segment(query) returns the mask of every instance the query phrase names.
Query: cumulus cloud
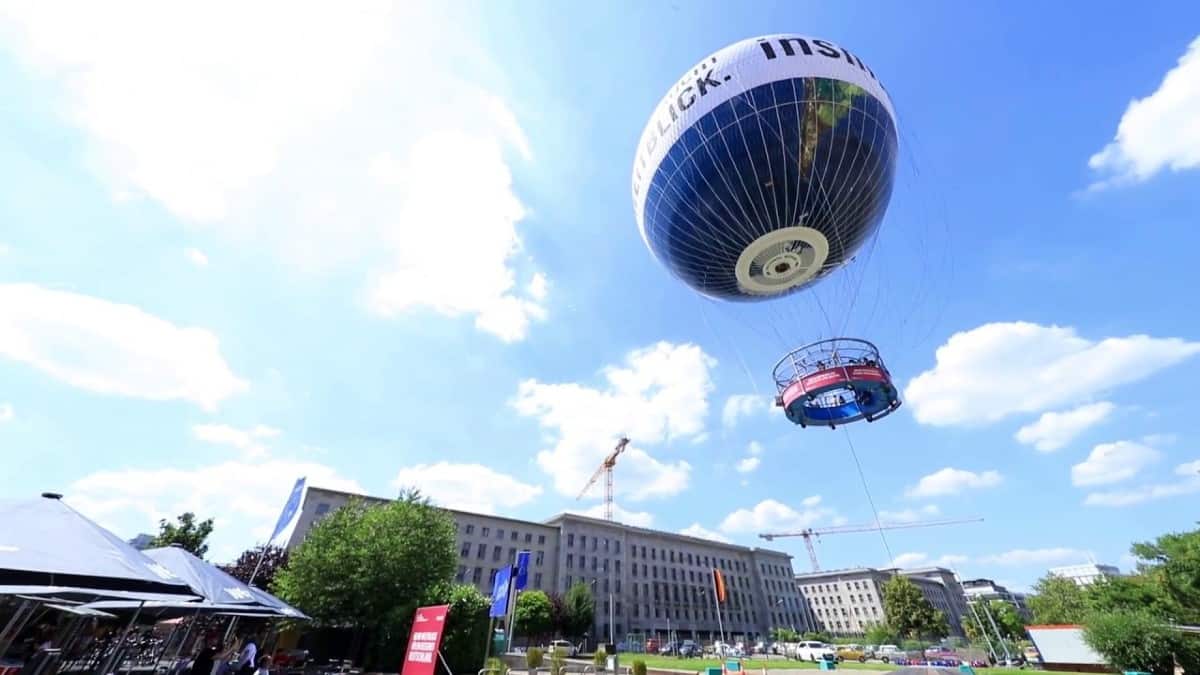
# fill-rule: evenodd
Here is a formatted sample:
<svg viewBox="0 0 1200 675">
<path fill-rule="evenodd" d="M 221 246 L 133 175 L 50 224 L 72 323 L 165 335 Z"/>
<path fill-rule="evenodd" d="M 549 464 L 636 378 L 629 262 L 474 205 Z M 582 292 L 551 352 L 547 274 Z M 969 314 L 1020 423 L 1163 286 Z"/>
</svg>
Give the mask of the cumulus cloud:
<svg viewBox="0 0 1200 675">
<path fill-rule="evenodd" d="M 1089 556 L 1087 552 L 1064 547 L 1056 548 L 1026 549 L 1015 549 L 1000 553 L 984 556 L 978 559 L 979 563 L 1011 566 L 1016 566 L 1042 564 L 1068 563 L 1085 559 Z"/>
<path fill-rule="evenodd" d="M 761 462 L 761 458 L 752 456 L 741 459 L 735 467 L 736 471 L 740 473 L 750 473 L 756 470 Z"/>
<path fill-rule="evenodd" d="M 971 330 L 957 333 L 937 349 L 935 367 L 914 377 L 905 388 L 905 398 L 919 423 L 937 426 L 961 425 L 993 422 L 1018 413 L 1039 413 L 1055 407 L 1075 404 L 1105 391 L 1140 380 L 1200 352 L 1200 343 L 1174 338 L 1156 338 L 1144 335 L 1108 338 L 1095 342 L 1078 336 L 1072 328 L 1020 322 L 986 324 Z"/>
<path fill-rule="evenodd" d="M 970 559 L 966 555 L 948 554 L 934 558 L 923 552 L 908 552 L 897 555 L 891 562 L 892 567 L 901 568 L 924 567 L 930 566 L 943 567 L 953 569 L 964 564 Z"/>
<path fill-rule="evenodd" d="M 730 534 L 750 535 L 767 532 L 797 530 L 812 526 L 822 520 L 829 519 L 836 515 L 836 511 L 829 507 L 821 506 L 821 496 L 811 496 L 802 501 L 802 509 L 798 510 L 773 499 L 765 499 L 749 509 L 744 508 L 736 510 L 725 517 L 719 527 L 720 531 Z"/>
<path fill-rule="evenodd" d="M 422 464 L 401 469 L 392 483 L 397 487 L 415 487 L 434 502 L 444 507 L 479 513 L 491 514 L 502 508 L 507 509 L 525 505 L 543 493 L 541 486 L 524 483 L 513 477 L 480 464 L 462 464 L 446 462 L 440 462 L 433 464 Z"/>
<path fill-rule="evenodd" d="M 1165 169 L 1180 171 L 1200 167 L 1200 126 L 1197 122 L 1197 112 L 1200 108 L 1200 37 L 1196 37 L 1177 64 L 1166 75 L 1155 92 L 1148 96 L 1131 102 L 1119 122 L 1115 139 L 1089 159 L 1089 167 L 1104 177 L 1089 186 L 1093 190 L 1147 180 Z"/>
<path fill-rule="evenodd" d="M 508 158 L 532 162 L 531 144 L 507 101 L 477 85 L 493 67 L 472 36 L 472 19 L 433 4 L 363 1 L 352 8 L 269 0 L 249 6 L 223 0 L 201 6 L 153 3 L 68 6 L 61 2 L 18 1 L 0 6 L 0 36 L 30 71 L 57 88 L 64 121 L 82 131 L 88 143 L 88 160 L 119 201 L 151 199 L 182 221 L 213 230 L 238 243 L 265 248 L 300 271 L 346 271 L 357 276 L 364 308 L 380 317 L 396 317 L 421 309 L 473 319 L 477 328 L 511 342 L 526 336 L 530 322 L 544 318 L 547 283 L 525 251 L 517 227 L 528 211 L 516 195 Z M 454 64 L 441 56 L 446 44 L 456 44 Z"/>
<path fill-rule="evenodd" d="M 908 488 L 906 492 L 907 496 L 914 498 L 927 498 L 959 494 L 963 491 L 990 488 L 999 485 L 1003 480 L 1001 474 L 994 470 L 975 472 L 947 467 L 921 478 L 916 485 Z"/>
<path fill-rule="evenodd" d="M 675 440 L 688 440 L 703 432 L 713 385 L 710 372 L 717 362 L 696 345 L 662 342 L 630 353 L 622 365 L 603 368 L 603 384 L 595 387 L 579 383 L 546 384 L 536 380 L 521 381 L 513 405 L 518 413 L 535 419 L 550 435 L 552 447 L 539 451 L 536 460 L 560 494 L 575 497 L 615 445 L 621 432 L 633 439 L 617 463 L 615 490 L 631 501 L 676 495 L 687 487 L 692 466 L 683 460 L 661 460 L 652 455 L 644 448 Z"/>
<path fill-rule="evenodd" d="M 247 458 L 254 458 L 261 457 L 267 454 L 268 448 L 264 441 L 279 436 L 280 430 L 264 425 L 257 425 L 248 429 L 241 429 L 226 425 L 218 424 L 193 425 L 192 430 L 194 436 L 199 440 L 219 445 L 227 445 L 241 450 Z"/>
<path fill-rule="evenodd" d="M 0 403 L 0 424 L 8 422 L 14 419 L 15 415 L 15 412 L 11 404 L 7 403 Z"/>
<path fill-rule="evenodd" d="M 706 529 L 698 523 L 693 524 L 679 531 L 679 534 L 696 538 L 725 543 L 731 543 L 728 538 L 714 531 Z"/>
<path fill-rule="evenodd" d="M 1161 457 L 1161 453 L 1153 448 L 1132 441 L 1117 441 L 1119 442 L 1100 444 L 1095 446 L 1085 461 L 1074 465 L 1071 470 L 1072 483 L 1077 486 L 1092 486 L 1109 484 L 1124 481 L 1137 475 L 1141 470 Z"/>
<path fill-rule="evenodd" d="M 1084 505 L 1093 506 L 1124 507 L 1151 501 L 1192 494 L 1200 492 L 1200 459 L 1177 465 L 1174 472 L 1180 479 L 1169 482 L 1143 485 L 1130 489 L 1095 492 L 1087 495 L 1084 501 Z"/>
<path fill-rule="evenodd" d="M 636 527 L 650 528 L 653 524 L 654 518 L 653 513 L 627 510 L 614 503 L 613 508 L 614 521 Z M 604 519 L 604 504 L 597 504 L 586 509 L 579 510 L 569 509 L 568 512 L 598 519 Z"/>
<path fill-rule="evenodd" d="M 33 367 L 71 386 L 97 393 L 155 400 L 186 400 L 213 411 L 222 400 L 248 389 L 249 384 L 234 374 L 221 355 L 217 336 L 205 329 L 177 326 L 138 308 L 72 292 L 53 290 L 30 284 L 0 284 L 0 355 Z"/>
<path fill-rule="evenodd" d="M 1038 420 L 1019 429 L 1014 438 L 1022 444 L 1031 445 L 1040 452 L 1052 452 L 1065 446 L 1086 430 L 1104 421 L 1116 407 L 1111 402 L 1086 404 L 1065 412 L 1048 412 L 1041 415 Z"/>
<path fill-rule="evenodd" d="M 934 504 L 930 504 L 919 508 L 908 508 L 896 511 L 884 510 L 879 510 L 879 518 L 882 523 L 911 523 L 923 520 L 929 518 L 939 516 L 941 512 L 938 506 Z"/>
<path fill-rule="evenodd" d="M 199 268 L 207 267 L 209 261 L 207 255 L 198 249 L 194 248 L 187 248 L 185 251 L 185 255 L 193 265 Z"/>
<path fill-rule="evenodd" d="M 758 414 L 769 410 L 771 402 L 767 397 L 753 394 L 739 394 L 729 396 L 725 402 L 722 413 L 722 424 L 727 430 L 736 426 L 740 419 Z"/>
<path fill-rule="evenodd" d="M 160 519 L 172 519 L 186 511 L 216 520 L 208 557 L 218 562 L 231 561 L 243 550 L 263 542 L 268 538 L 297 478 L 306 476 L 308 485 L 357 493 L 365 492 L 360 484 L 340 475 L 336 469 L 319 463 L 278 459 L 263 461 L 236 460 L 188 468 L 152 468 L 107 470 L 89 474 L 72 483 L 65 492 L 67 503 L 127 539 L 141 532 L 155 532 Z"/>
</svg>

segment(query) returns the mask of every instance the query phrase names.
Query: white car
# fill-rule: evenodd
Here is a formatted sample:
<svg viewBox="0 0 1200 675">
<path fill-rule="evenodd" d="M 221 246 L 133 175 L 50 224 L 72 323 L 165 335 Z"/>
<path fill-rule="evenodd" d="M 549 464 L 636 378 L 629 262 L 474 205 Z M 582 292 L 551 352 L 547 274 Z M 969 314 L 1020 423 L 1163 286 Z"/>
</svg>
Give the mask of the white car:
<svg viewBox="0 0 1200 675">
<path fill-rule="evenodd" d="M 547 650 L 547 654 L 561 653 L 564 657 L 569 658 L 575 657 L 578 651 L 575 645 L 565 640 L 556 640 L 551 642 Z"/>
<path fill-rule="evenodd" d="M 815 641 L 804 641 L 796 644 L 793 651 L 789 655 L 799 660 L 806 661 L 816 662 L 820 660 L 836 661 L 836 655 L 833 649 L 824 643 Z"/>
<path fill-rule="evenodd" d="M 875 657 L 881 660 L 882 662 L 887 663 L 900 657 L 904 656 L 904 652 L 896 645 L 880 645 L 878 649 L 875 652 Z"/>
</svg>

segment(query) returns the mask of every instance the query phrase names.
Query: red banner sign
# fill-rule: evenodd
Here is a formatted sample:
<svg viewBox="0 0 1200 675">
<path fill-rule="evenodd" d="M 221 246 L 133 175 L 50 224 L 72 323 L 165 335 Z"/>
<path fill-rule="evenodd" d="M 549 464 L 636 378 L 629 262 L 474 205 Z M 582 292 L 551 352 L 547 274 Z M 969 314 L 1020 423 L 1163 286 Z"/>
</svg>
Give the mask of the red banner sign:
<svg viewBox="0 0 1200 675">
<path fill-rule="evenodd" d="M 416 612 L 405 657 L 400 675 L 434 675 L 439 658 L 438 653 L 449 605 L 421 607 Z"/>
</svg>

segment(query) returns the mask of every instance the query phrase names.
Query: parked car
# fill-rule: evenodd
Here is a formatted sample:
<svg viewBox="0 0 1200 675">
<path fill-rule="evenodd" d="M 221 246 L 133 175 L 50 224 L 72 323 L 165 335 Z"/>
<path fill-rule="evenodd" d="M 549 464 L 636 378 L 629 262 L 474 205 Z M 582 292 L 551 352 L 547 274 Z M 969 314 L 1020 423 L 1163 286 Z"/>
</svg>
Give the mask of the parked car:
<svg viewBox="0 0 1200 675">
<path fill-rule="evenodd" d="M 878 649 L 875 653 L 875 656 L 884 663 L 889 663 L 901 658 L 905 658 L 905 654 L 897 645 L 880 645 Z"/>
<path fill-rule="evenodd" d="M 685 658 L 697 657 L 701 655 L 701 650 L 699 645 L 692 640 L 684 640 L 680 645 L 678 651 L 678 656 Z"/>
<path fill-rule="evenodd" d="M 549 654 L 561 653 L 564 657 L 569 658 L 577 656 L 578 650 L 575 645 L 566 640 L 556 640 L 551 642 L 546 651 Z"/>
<path fill-rule="evenodd" d="M 868 659 L 865 651 L 858 645 L 841 645 L 836 652 L 836 657 L 838 662 L 847 661 L 853 661 L 864 662 Z"/>
<path fill-rule="evenodd" d="M 820 660 L 835 661 L 836 655 L 833 649 L 821 642 L 813 641 L 804 641 L 796 644 L 792 657 L 804 661 L 816 662 Z"/>
<path fill-rule="evenodd" d="M 672 655 L 676 653 L 678 647 L 675 641 L 671 641 L 662 645 L 659 650 L 659 655 Z"/>
</svg>

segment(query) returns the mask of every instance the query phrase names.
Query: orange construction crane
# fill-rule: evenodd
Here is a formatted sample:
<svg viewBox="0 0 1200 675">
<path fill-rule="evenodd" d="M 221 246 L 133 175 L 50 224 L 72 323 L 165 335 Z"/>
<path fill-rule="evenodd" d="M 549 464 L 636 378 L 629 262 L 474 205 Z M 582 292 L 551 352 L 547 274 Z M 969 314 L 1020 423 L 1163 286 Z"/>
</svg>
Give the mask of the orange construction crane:
<svg viewBox="0 0 1200 675">
<path fill-rule="evenodd" d="M 613 521 L 613 472 L 618 456 L 623 452 L 630 441 L 625 437 L 621 437 L 614 450 L 607 456 L 580 493 L 576 500 L 581 499 L 598 480 L 601 474 L 605 474 L 604 514 L 606 520 Z"/>
<path fill-rule="evenodd" d="M 758 534 L 760 538 L 771 541 L 777 538 L 794 537 L 803 537 L 809 554 L 813 572 L 819 572 L 820 568 L 813 543 L 813 537 L 829 534 L 836 534 L 866 532 L 885 530 L 904 529 L 939 526 L 976 522 L 982 522 L 984 518 L 968 518 L 964 519 L 955 519 L 924 521 L 905 523 L 892 523 L 853 525 L 814 529 L 810 528 L 794 532 Z"/>
</svg>

